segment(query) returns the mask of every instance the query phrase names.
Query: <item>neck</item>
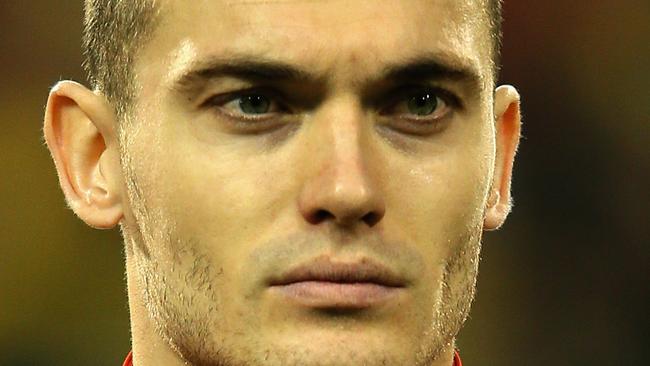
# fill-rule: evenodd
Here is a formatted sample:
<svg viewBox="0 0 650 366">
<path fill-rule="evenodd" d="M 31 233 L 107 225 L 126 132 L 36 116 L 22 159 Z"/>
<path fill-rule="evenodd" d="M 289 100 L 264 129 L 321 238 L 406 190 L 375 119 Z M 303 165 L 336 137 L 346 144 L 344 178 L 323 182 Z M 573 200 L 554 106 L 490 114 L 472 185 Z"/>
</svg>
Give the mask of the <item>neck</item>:
<svg viewBox="0 0 650 366">
<path fill-rule="evenodd" d="M 171 349 L 169 344 L 159 337 L 144 305 L 144 300 L 140 294 L 138 281 L 135 277 L 136 269 L 132 259 L 127 257 L 127 280 L 129 304 L 131 328 L 133 363 L 134 366 L 184 366 L 185 364 L 181 358 Z"/>
</svg>

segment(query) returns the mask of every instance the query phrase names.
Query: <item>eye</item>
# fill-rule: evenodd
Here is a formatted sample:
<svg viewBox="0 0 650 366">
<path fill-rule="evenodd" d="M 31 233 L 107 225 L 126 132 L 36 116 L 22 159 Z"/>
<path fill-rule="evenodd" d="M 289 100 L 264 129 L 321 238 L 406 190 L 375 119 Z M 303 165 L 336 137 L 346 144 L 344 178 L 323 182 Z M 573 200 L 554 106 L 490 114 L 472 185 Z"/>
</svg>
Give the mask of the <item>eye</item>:
<svg viewBox="0 0 650 366">
<path fill-rule="evenodd" d="M 257 94 L 253 94 L 235 98 L 235 99 L 227 104 L 225 105 L 235 104 L 238 109 L 242 112 L 246 114 L 263 114 L 268 113 L 271 105 L 271 100 L 266 96 Z"/>
<path fill-rule="evenodd" d="M 423 93 L 416 95 L 410 97 L 407 104 L 409 113 L 419 116 L 424 116 L 429 115 L 435 111 L 439 107 L 437 106 L 445 103 L 438 97 L 429 93 Z"/>
<path fill-rule="evenodd" d="M 392 105 L 388 112 L 401 118 L 417 120 L 437 120 L 446 116 L 451 110 L 451 103 L 447 97 L 442 92 L 432 89 L 420 89 L 422 90 L 410 91 L 402 94 Z"/>
<path fill-rule="evenodd" d="M 230 117 L 235 119 L 252 120 L 260 120 L 270 118 L 276 113 L 284 111 L 283 107 L 271 93 L 257 92 L 246 92 L 232 93 L 216 96 L 212 98 L 207 102 L 211 107 L 215 107 L 221 112 Z"/>
</svg>

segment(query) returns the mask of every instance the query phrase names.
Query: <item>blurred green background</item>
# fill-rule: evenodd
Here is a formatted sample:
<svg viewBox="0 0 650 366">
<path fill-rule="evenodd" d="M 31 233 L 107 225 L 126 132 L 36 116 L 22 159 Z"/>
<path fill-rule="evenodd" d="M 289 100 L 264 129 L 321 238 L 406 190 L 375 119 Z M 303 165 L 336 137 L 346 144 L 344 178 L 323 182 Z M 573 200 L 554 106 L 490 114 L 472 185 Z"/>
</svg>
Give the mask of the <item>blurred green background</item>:
<svg viewBox="0 0 650 366">
<path fill-rule="evenodd" d="M 647 365 L 650 358 L 650 221 L 648 217 L 650 178 L 650 6 L 649 0 L 507 1 L 505 6 L 504 42 L 502 82 L 517 85 L 523 97 L 524 135 L 515 168 L 513 213 L 501 231 L 486 234 L 477 298 L 470 318 L 458 341 L 465 365 Z M 0 365 L 120 365 L 130 346 L 122 246 L 118 231 L 98 231 L 88 228 L 66 208 L 51 159 L 41 139 L 42 116 L 49 88 L 59 79 L 69 78 L 85 82 L 81 61 L 80 38 L 82 23 L 82 3 L 41 1 L 0 1 L 0 68 L 2 75 L 0 90 L 0 174 Z"/>
</svg>

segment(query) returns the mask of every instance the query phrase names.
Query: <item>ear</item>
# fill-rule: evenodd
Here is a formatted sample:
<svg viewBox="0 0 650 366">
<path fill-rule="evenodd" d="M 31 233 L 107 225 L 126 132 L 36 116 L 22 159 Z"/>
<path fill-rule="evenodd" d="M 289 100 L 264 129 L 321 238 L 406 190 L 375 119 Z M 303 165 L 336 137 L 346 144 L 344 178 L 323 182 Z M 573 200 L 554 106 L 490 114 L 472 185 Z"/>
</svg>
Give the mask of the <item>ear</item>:
<svg viewBox="0 0 650 366">
<path fill-rule="evenodd" d="M 115 130 L 116 119 L 113 110 L 104 97 L 91 91 L 82 85 L 71 81 L 62 81 L 52 88 L 48 98 L 44 121 L 44 137 L 55 163 L 60 185 L 70 208 L 86 223 L 91 227 L 105 229 L 114 227 L 123 218 L 123 213 L 120 188 L 121 172 L 119 161 L 119 151 Z"/>
<path fill-rule="evenodd" d="M 496 123 L 496 149 L 494 173 L 490 195 L 486 210 L 484 222 L 484 230 L 496 230 L 504 223 L 512 207 L 511 192 L 511 183 L 513 164 L 520 138 L 521 125 L 520 104 L 520 96 L 514 87 L 507 85 L 495 89 L 494 112 Z"/>
</svg>

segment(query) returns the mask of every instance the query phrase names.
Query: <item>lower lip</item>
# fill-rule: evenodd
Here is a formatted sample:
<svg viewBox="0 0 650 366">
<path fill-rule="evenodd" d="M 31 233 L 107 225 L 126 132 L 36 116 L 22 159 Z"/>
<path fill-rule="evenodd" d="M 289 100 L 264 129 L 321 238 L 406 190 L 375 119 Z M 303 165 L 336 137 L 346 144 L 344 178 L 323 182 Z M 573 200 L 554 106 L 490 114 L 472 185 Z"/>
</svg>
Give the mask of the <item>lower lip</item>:
<svg viewBox="0 0 650 366">
<path fill-rule="evenodd" d="M 302 305 L 310 307 L 331 308 L 352 308 L 360 309 L 378 305 L 396 297 L 402 288 L 385 286 L 373 283 L 343 283 L 320 281 L 304 281 L 278 286 L 271 287 L 279 291 L 288 298 Z"/>
</svg>

